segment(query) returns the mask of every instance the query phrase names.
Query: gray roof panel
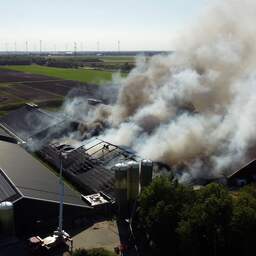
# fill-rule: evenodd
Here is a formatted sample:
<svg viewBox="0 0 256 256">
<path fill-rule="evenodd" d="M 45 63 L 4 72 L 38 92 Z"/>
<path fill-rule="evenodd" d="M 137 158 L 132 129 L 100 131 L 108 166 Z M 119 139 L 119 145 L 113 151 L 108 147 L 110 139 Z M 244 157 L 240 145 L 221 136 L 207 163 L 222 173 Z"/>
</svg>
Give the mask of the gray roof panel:
<svg viewBox="0 0 256 256">
<path fill-rule="evenodd" d="M 5 130 L 0 127 L 0 136 L 11 137 Z"/>
<path fill-rule="evenodd" d="M 34 106 L 28 104 L 24 106 L 9 112 L 8 114 L 0 118 L 0 123 L 5 127 L 12 132 L 17 136 L 23 140 L 27 140 L 31 137 L 61 122 L 61 120 L 57 119 L 53 116 L 52 116 L 38 108 Z"/>
<path fill-rule="evenodd" d="M 0 202 L 7 201 L 12 201 L 21 197 L 21 196 L 18 192 L 5 175 L 2 171 L 1 169 L 0 171 Z"/>
<path fill-rule="evenodd" d="M 57 176 L 52 172 L 43 164 L 27 152 L 21 147 L 19 145 L 6 142 L 0 141 L 0 167 L 8 177 L 15 185 L 18 190 L 26 197 L 31 198 L 36 198 L 44 200 L 55 201 L 59 201 L 59 180 Z M 87 206 L 81 199 L 78 193 L 74 191 L 65 184 L 64 190 L 65 196 L 64 201 L 66 204 L 70 204 L 83 206 Z"/>
</svg>

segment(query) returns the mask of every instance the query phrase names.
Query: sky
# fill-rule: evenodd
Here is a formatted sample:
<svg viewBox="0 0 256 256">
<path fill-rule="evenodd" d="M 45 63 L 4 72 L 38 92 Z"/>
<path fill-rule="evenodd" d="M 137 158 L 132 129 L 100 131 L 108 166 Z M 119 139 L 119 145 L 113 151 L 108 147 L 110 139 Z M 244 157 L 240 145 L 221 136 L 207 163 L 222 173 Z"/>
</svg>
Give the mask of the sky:
<svg viewBox="0 0 256 256">
<path fill-rule="evenodd" d="M 0 50 L 25 50 L 27 40 L 29 50 L 39 50 L 40 40 L 42 40 L 42 46 L 43 50 L 74 50 L 74 42 L 77 42 L 77 50 L 103 50 L 105 51 L 118 50 L 118 41 L 120 41 L 120 50 L 173 50 L 173 40 L 195 19 L 199 16 L 208 0 L 95 0 L 6 0 L 2 0 L 0 8 L 1 12 L 0 19 L 1 24 L 0 29 Z"/>
</svg>

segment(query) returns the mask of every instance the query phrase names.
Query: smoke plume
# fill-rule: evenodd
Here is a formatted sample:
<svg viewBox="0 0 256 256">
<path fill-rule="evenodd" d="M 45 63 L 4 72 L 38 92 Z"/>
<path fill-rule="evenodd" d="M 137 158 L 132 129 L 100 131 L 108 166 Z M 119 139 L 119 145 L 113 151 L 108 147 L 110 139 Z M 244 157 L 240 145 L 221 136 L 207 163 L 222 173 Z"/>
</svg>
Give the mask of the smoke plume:
<svg viewBox="0 0 256 256">
<path fill-rule="evenodd" d="M 188 28 L 179 39 L 174 54 L 155 56 L 149 59 L 139 59 L 135 68 L 127 77 L 121 81 L 116 102 L 108 107 L 101 105 L 83 117 L 90 125 L 97 122 L 107 124 L 100 137 L 113 143 L 130 146 L 137 151 L 140 156 L 158 161 L 162 161 L 177 169 L 185 170 L 186 174 L 180 178 L 185 179 L 193 177 L 216 177 L 222 174 L 227 174 L 253 157 L 254 148 L 256 144 L 256 33 L 255 23 L 256 19 L 256 2 L 252 0 L 226 0 L 209 7 L 193 26 Z"/>
</svg>

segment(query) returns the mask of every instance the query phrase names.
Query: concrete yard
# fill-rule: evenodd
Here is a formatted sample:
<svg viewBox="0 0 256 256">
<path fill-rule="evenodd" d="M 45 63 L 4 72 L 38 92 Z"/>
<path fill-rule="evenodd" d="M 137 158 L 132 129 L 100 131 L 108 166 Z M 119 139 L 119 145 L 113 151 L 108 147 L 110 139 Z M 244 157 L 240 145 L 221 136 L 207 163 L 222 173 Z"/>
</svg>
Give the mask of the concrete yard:
<svg viewBox="0 0 256 256">
<path fill-rule="evenodd" d="M 120 245 L 120 241 L 117 224 L 116 221 L 102 221 L 94 224 L 92 226 L 85 230 L 79 233 L 73 237 L 73 243 L 74 249 L 83 248 L 88 249 L 101 247 L 111 251 L 113 251 L 116 246 Z"/>
</svg>

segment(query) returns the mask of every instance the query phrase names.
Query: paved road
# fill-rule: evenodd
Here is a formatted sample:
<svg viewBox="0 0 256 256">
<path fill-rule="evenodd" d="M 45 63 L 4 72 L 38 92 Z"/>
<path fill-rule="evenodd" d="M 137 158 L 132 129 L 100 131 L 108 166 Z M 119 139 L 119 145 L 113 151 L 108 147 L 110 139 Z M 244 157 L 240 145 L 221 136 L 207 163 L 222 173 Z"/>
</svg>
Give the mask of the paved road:
<svg viewBox="0 0 256 256">
<path fill-rule="evenodd" d="M 116 246 L 120 245 L 120 241 L 119 236 L 117 225 L 115 221 L 103 221 L 97 223 L 73 237 L 74 245 L 74 249 L 81 248 L 89 249 L 102 247 L 108 250 L 113 251 Z"/>
</svg>

